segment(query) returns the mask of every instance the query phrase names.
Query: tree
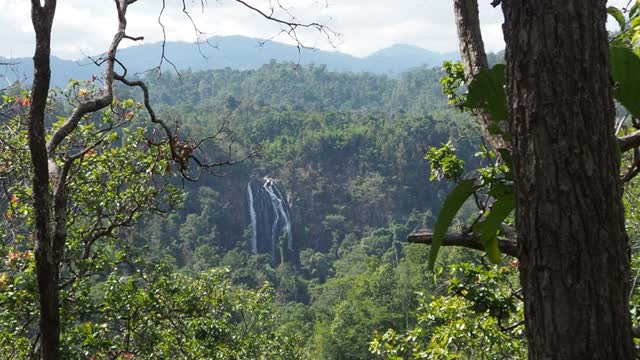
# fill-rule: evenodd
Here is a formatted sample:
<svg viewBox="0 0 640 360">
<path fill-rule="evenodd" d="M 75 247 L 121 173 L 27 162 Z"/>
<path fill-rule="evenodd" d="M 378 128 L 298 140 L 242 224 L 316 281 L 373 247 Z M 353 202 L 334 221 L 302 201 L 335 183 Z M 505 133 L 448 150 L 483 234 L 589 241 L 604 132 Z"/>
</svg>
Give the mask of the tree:
<svg viewBox="0 0 640 360">
<path fill-rule="evenodd" d="M 127 9 L 138 0 L 114 0 L 118 18 L 118 27 L 107 52 L 95 64 L 104 66 L 103 84 L 102 89 L 81 99 L 58 128 L 47 128 L 46 115 L 50 86 L 51 70 L 50 66 L 51 34 L 57 4 L 57 0 L 31 0 L 31 18 L 35 33 L 34 74 L 30 97 L 28 121 L 28 142 L 32 165 L 33 213 L 36 271 L 40 312 L 39 325 L 41 358 L 54 360 L 60 358 L 60 315 L 59 311 L 60 269 L 67 237 L 68 210 L 67 179 L 76 161 L 96 145 L 88 144 L 77 153 L 65 157 L 59 153 L 59 147 L 77 130 L 80 123 L 90 118 L 95 113 L 112 105 L 114 99 L 113 88 L 115 82 L 140 89 L 144 95 L 144 106 L 151 122 L 159 127 L 164 136 L 162 143 L 168 146 L 170 158 L 179 174 L 188 179 L 194 179 L 189 170 L 190 161 L 202 170 L 234 163 L 230 157 L 219 162 L 210 162 L 197 158 L 195 152 L 205 141 L 190 142 L 181 140 L 165 121 L 158 117 L 149 103 L 149 91 L 144 82 L 127 78 L 126 66 L 117 60 L 117 51 L 123 39 L 137 41 L 143 38 L 127 35 Z M 293 20 L 282 20 L 271 12 L 266 12 L 241 0 L 235 1 L 266 19 L 281 24 L 283 32 L 302 46 L 297 33 L 300 29 L 314 29 L 329 36 L 335 33 L 319 23 L 300 23 Z M 186 2 L 182 0 L 184 12 L 190 20 Z M 116 65 L 123 69 L 122 73 L 116 72 Z M 167 58 L 163 52 L 161 62 Z M 201 33 L 193 23 L 196 32 Z"/>
<path fill-rule="evenodd" d="M 552 353 L 561 358 L 590 357 L 628 359 L 635 358 L 629 309 L 629 244 L 625 231 L 619 163 L 619 151 L 614 132 L 615 110 L 613 104 L 613 90 L 609 68 L 605 1 L 557 1 L 551 8 L 542 3 L 504 2 L 505 24 L 505 37 L 507 45 L 507 87 L 514 145 L 514 158 L 516 201 L 516 221 L 520 246 L 521 278 L 525 299 L 525 312 L 530 358 L 543 358 Z M 539 57 L 526 56 L 527 51 L 541 52 Z M 545 24 L 544 18 L 556 17 L 550 24 Z M 549 37 L 550 26 L 558 36 Z M 536 35 L 530 41 L 525 33 Z"/>
<path fill-rule="evenodd" d="M 82 292 L 89 284 L 93 275 L 110 271 L 118 257 L 118 238 L 121 230 L 134 225 L 141 215 L 153 211 L 166 212 L 181 202 L 181 191 L 169 184 L 168 167 L 171 163 L 165 155 L 168 149 L 149 145 L 145 128 L 135 127 L 137 107 L 132 99 L 114 103 L 108 110 L 98 113 L 96 119 L 80 124 L 67 141 L 58 148 L 58 153 L 65 157 L 79 157 L 66 176 L 65 195 L 69 205 L 67 209 L 68 219 L 65 228 L 65 242 L 59 266 L 65 270 L 59 273 L 57 288 L 63 295 L 58 307 L 65 313 L 81 314 Z M 4 216 L 2 220 L 0 254 L 12 258 L 20 258 L 26 262 L 21 268 L 11 266 L 15 261 L 0 266 L 9 286 L 7 294 L 11 296 L 0 299 L 0 304 L 5 314 L 1 326 L 10 339 L 35 339 L 38 333 L 33 325 L 38 314 L 37 308 L 30 298 L 37 299 L 35 265 L 33 260 L 32 223 L 34 197 L 31 190 L 32 173 L 27 148 L 26 113 L 28 98 L 3 96 L 2 115 L 13 114 L 0 126 L 0 163 L 4 164 L 0 176 Z M 72 104 L 79 98 L 91 94 L 91 84 L 73 82 L 69 89 L 56 93 Z M 11 326 L 11 314 L 25 317 L 21 327 Z M 58 111 L 59 102 L 49 101 L 48 111 Z M 61 117 L 51 125 L 55 128 L 67 119 Z M 18 296 L 21 291 L 25 293 L 22 301 Z M 11 306 L 14 302 L 22 303 L 20 307 Z M 65 327 L 69 331 L 69 315 Z M 33 346 L 27 346 L 24 351 L 28 352 Z"/>
<path fill-rule="evenodd" d="M 451 266 L 451 277 L 448 281 L 447 291 L 451 295 L 429 297 L 422 292 L 418 293 L 417 326 L 400 333 L 392 329 L 387 330 L 384 334 L 377 334 L 370 344 L 370 351 L 381 358 L 393 360 L 408 359 L 453 359 L 457 358 L 480 359 L 526 359 L 526 347 L 524 340 L 522 317 L 522 303 L 518 297 L 514 296 L 511 282 L 517 278 L 517 271 L 511 266 L 493 267 L 465 263 Z"/>
<path fill-rule="evenodd" d="M 494 6 L 501 4 L 505 20 L 503 28 L 506 44 L 506 68 L 497 65 L 489 72 L 483 47 L 476 0 L 456 0 L 454 4 L 466 80 L 470 84 L 465 106 L 473 108 L 485 130 L 484 135 L 509 167 L 501 184 L 502 194 L 498 194 L 493 183 L 489 195 L 496 200 L 484 213 L 482 220 L 470 233 L 443 235 L 453 215 L 451 211 L 480 187 L 474 180 L 462 181 L 446 202 L 433 234 L 423 234 L 414 238 L 432 244 L 435 254 L 440 244 L 485 249 L 495 262 L 498 250 L 519 258 L 520 283 L 523 288 L 526 330 L 530 359 L 555 358 L 563 359 L 594 358 L 632 359 L 636 357 L 629 309 L 630 261 L 622 201 L 622 182 L 630 176 L 620 177 L 620 153 L 636 147 L 638 132 L 616 139 L 614 96 L 636 118 L 639 92 L 627 85 L 637 74 L 640 61 L 631 50 L 613 47 L 609 55 L 609 35 L 606 29 L 607 8 L 604 0 L 531 1 L 517 0 L 493 1 Z M 509 238 L 496 238 L 499 223 L 510 214 L 509 206 L 500 207 L 502 198 L 511 192 L 514 201 L 516 234 Z M 630 42 L 619 38 L 612 40 L 614 46 L 636 47 L 637 31 L 634 27 L 626 28 L 623 11 L 608 9 L 619 21 Z M 506 73 L 506 107 L 502 110 L 502 78 Z M 638 11 L 638 4 L 627 10 L 633 24 Z M 483 88 L 485 94 L 474 93 L 474 86 Z M 499 233 L 508 236 L 504 228 Z"/>
</svg>

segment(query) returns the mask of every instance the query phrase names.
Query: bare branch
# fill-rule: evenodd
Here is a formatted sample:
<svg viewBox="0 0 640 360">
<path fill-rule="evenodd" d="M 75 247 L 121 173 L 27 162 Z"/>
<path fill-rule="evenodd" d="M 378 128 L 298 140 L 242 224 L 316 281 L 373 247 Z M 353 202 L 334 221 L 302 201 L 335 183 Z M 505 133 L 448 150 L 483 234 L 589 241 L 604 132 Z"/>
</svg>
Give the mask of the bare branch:
<svg viewBox="0 0 640 360">
<path fill-rule="evenodd" d="M 154 69 L 158 69 L 157 70 L 160 75 L 162 71 L 162 65 L 164 61 L 165 61 L 171 65 L 176 73 L 180 78 L 180 73 L 177 68 L 175 64 L 166 57 L 166 41 L 167 43 L 166 29 L 162 21 L 162 17 L 166 8 L 166 0 L 162 0 L 162 6 L 157 19 L 157 23 L 160 25 L 163 36 L 163 39 L 161 45 L 161 56 L 159 65 Z"/>
<path fill-rule="evenodd" d="M 225 160 L 209 163 L 197 158 L 192 152 L 197 149 L 206 142 L 217 138 L 223 132 L 225 125 L 223 124 L 216 134 L 200 140 L 193 144 L 186 142 L 180 142 L 177 135 L 167 124 L 167 123 L 158 117 L 150 103 L 150 97 L 147 85 L 142 80 L 129 80 L 120 75 L 116 74 L 115 79 L 130 87 L 137 87 L 141 89 L 143 93 L 143 103 L 151 122 L 160 125 L 164 132 L 170 149 L 172 160 L 178 164 L 180 173 L 183 178 L 189 181 L 195 181 L 199 180 L 200 175 L 194 177 L 188 174 L 188 161 L 192 160 L 196 163 L 201 175 L 202 170 L 212 171 L 210 170 L 224 166 L 230 166 L 244 161 L 256 155 L 256 151 L 250 153 L 239 159 L 232 159 L 231 144 Z"/>
<path fill-rule="evenodd" d="M 640 146 L 640 130 L 637 131 L 632 133 L 618 138 L 618 144 L 620 147 L 621 152 L 625 152 L 630 150 L 634 148 Z"/>
<path fill-rule="evenodd" d="M 270 21 L 274 22 L 283 26 L 280 34 L 284 33 L 290 38 L 295 41 L 299 52 L 303 49 L 309 48 L 300 40 L 297 30 L 302 28 L 307 29 L 314 29 L 325 35 L 329 43 L 333 45 L 332 39 L 341 35 L 325 25 L 317 22 L 311 22 L 305 23 L 296 21 L 289 11 L 278 2 L 277 1 L 278 7 L 291 17 L 288 21 L 280 18 L 275 15 L 275 9 L 273 5 L 268 13 L 250 4 L 243 0 L 235 0 L 235 1 L 266 19 Z"/>
<path fill-rule="evenodd" d="M 83 101 L 74 109 L 69 117 L 58 130 L 54 132 L 47 144 L 47 152 L 50 159 L 54 156 L 57 146 L 70 134 L 74 131 L 78 124 L 86 115 L 104 108 L 110 105 L 113 99 L 114 66 L 116 62 L 116 54 L 121 41 L 126 37 L 126 28 L 127 24 L 126 15 L 127 8 L 132 0 L 114 0 L 117 9 L 119 22 L 118 29 L 105 56 L 106 67 L 104 71 L 104 83 L 101 94 Z"/>
<path fill-rule="evenodd" d="M 207 57 L 202 50 L 201 45 L 203 42 L 213 48 L 218 48 L 208 40 L 208 34 L 201 30 L 200 29 L 191 15 L 187 8 L 186 0 L 182 0 L 182 6 L 183 4 L 182 10 L 183 14 L 188 18 L 196 35 L 196 43 L 198 51 L 203 58 L 207 59 Z M 201 1 L 201 11 L 204 12 L 204 5 L 205 7 L 204 1 Z"/>
<path fill-rule="evenodd" d="M 457 233 L 453 234 L 447 234 L 441 246 L 458 246 L 483 251 L 484 247 L 478 235 L 471 233 Z M 516 258 L 519 256 L 518 244 L 515 240 L 501 238 L 498 242 L 499 249 L 503 253 Z M 411 243 L 431 245 L 433 238 L 433 233 L 427 230 L 420 230 L 417 232 L 409 235 L 408 240 Z"/>
<path fill-rule="evenodd" d="M 176 139 L 173 132 L 167 124 L 161 119 L 157 117 L 155 112 L 153 108 L 150 103 L 150 98 L 149 91 L 147 85 L 143 81 L 139 80 L 131 81 L 127 79 L 123 76 L 115 73 L 114 78 L 124 84 L 131 87 L 137 87 L 141 89 L 143 93 L 143 103 L 152 123 L 160 125 L 165 133 L 166 137 L 170 142 L 170 149 L 173 160 L 181 159 L 172 143 L 175 143 Z M 181 162 L 181 166 L 185 166 L 185 164 Z"/>
</svg>

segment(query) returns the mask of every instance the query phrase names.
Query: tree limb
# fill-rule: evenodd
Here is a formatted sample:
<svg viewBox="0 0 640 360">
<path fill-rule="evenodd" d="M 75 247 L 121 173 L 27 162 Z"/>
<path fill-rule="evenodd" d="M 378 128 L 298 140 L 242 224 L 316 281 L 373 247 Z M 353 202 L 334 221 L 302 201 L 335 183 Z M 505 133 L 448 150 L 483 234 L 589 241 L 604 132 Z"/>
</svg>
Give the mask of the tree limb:
<svg viewBox="0 0 640 360">
<path fill-rule="evenodd" d="M 75 108 L 69 117 L 58 130 L 54 132 L 47 144 L 47 150 L 49 158 L 53 158 L 57 147 L 68 135 L 72 133 L 85 115 L 95 112 L 104 108 L 111 104 L 113 97 L 114 66 L 116 62 L 116 54 L 121 41 L 126 37 L 126 25 L 127 27 L 126 12 L 130 1 L 118 0 L 114 0 L 117 9 L 119 22 L 118 29 L 106 54 L 106 67 L 104 71 L 104 85 L 102 90 L 102 94 L 82 102 Z"/>
<path fill-rule="evenodd" d="M 42 7 L 41 1 L 31 0 L 31 18 L 36 38 L 35 49 L 33 58 L 34 74 L 31 91 L 31 103 L 28 116 L 28 142 L 33 172 L 32 178 L 33 200 L 33 219 L 35 227 L 34 236 L 35 244 L 36 276 L 38 287 L 39 316 L 40 350 L 40 358 L 56 360 L 60 359 L 60 325 L 59 294 L 56 287 L 59 274 L 59 259 L 52 243 L 52 235 L 50 230 L 51 200 L 49 189 L 49 180 L 47 152 L 46 146 L 45 115 L 49 93 L 51 70 L 50 62 L 51 40 L 51 31 L 56 8 L 56 0 L 47 0 Z"/>
<path fill-rule="evenodd" d="M 484 251 L 484 247 L 478 235 L 471 233 L 456 233 L 452 234 L 447 234 L 441 246 L 455 246 L 464 247 L 476 250 Z M 431 245 L 433 240 L 433 233 L 427 230 L 420 230 L 417 232 L 409 235 L 408 240 L 411 243 Z M 519 253 L 517 242 L 509 239 L 499 239 L 498 244 L 500 251 L 505 254 L 517 258 Z"/>
<path fill-rule="evenodd" d="M 488 63 L 486 55 L 480 26 L 477 0 L 454 0 L 454 7 L 455 17 L 459 40 L 459 46 L 465 73 L 467 80 L 471 80 L 481 71 L 488 68 Z"/>
<path fill-rule="evenodd" d="M 477 0 L 454 0 L 454 9 L 461 56 L 464 67 L 466 81 L 469 83 L 483 70 L 488 69 L 488 63 L 483 41 L 480 25 L 479 16 L 478 4 Z M 506 149 L 510 148 L 508 142 L 499 135 L 489 133 L 488 129 L 492 122 L 490 115 L 484 111 L 475 111 L 474 113 L 481 123 L 483 130 L 483 136 L 494 149 Z"/>
<path fill-rule="evenodd" d="M 632 133 L 618 138 L 618 143 L 621 152 L 625 152 L 630 150 L 636 147 L 640 146 L 640 130 L 637 131 Z"/>
<path fill-rule="evenodd" d="M 266 12 L 250 4 L 244 0 L 234 0 L 238 3 L 254 12 L 260 16 L 270 21 L 282 25 L 281 35 L 283 33 L 290 37 L 296 44 L 299 54 L 302 48 L 307 48 L 298 36 L 297 30 L 302 28 L 313 29 L 326 36 L 327 40 L 333 45 L 332 38 L 337 37 L 340 35 L 329 27 L 323 24 L 316 22 L 308 22 L 310 23 L 299 22 L 290 14 L 288 10 L 278 3 L 279 8 L 285 11 L 285 13 L 291 16 L 291 19 L 287 20 L 281 18 L 274 14 L 276 10 L 273 6 Z"/>
</svg>

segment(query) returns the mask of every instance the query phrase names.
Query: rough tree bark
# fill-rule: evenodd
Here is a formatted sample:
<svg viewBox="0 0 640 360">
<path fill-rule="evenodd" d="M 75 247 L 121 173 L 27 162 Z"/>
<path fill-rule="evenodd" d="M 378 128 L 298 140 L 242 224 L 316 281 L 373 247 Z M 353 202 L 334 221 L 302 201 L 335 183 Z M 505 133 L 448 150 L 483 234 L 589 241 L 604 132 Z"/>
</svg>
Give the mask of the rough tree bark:
<svg viewBox="0 0 640 360">
<path fill-rule="evenodd" d="M 609 72 L 606 20 L 606 0 L 503 0 L 507 69 L 507 91 L 510 115 L 515 176 L 517 237 L 520 247 L 520 277 L 525 299 L 525 319 L 530 359 L 634 359 L 636 355 L 632 340 L 632 331 L 629 311 L 630 267 L 628 240 L 625 230 L 621 185 L 619 181 L 619 151 L 614 132 L 614 108 L 612 87 Z"/>
</svg>

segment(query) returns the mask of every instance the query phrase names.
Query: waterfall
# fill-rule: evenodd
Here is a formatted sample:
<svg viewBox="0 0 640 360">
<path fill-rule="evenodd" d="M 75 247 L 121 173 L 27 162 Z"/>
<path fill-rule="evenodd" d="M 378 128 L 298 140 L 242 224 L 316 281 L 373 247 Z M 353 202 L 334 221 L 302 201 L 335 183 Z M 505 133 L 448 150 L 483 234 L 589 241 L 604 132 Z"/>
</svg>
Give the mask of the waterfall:
<svg viewBox="0 0 640 360">
<path fill-rule="evenodd" d="M 263 187 L 267 192 L 270 198 L 273 212 L 275 215 L 273 223 L 271 230 L 272 255 L 275 259 L 277 255 L 278 237 L 278 223 L 280 219 L 280 214 L 278 202 L 280 201 L 275 195 L 272 189 L 271 180 L 266 178 Z"/>
<path fill-rule="evenodd" d="M 276 224 L 281 215 L 283 220 L 285 223 L 284 229 L 287 233 L 288 247 L 290 251 L 293 251 L 293 242 L 292 229 L 288 205 L 286 208 L 284 205 L 285 200 L 277 187 L 272 179 L 266 178 L 263 186 L 269 194 L 271 198 L 274 210 L 276 214 L 276 219 L 273 228 L 275 232 L 277 226 Z M 277 237 L 275 240 L 277 241 Z"/>
<path fill-rule="evenodd" d="M 286 204 L 284 198 L 277 186 L 271 186 L 271 191 L 274 192 L 275 198 L 278 199 L 278 208 L 282 215 L 285 222 L 285 229 L 287 233 L 288 247 L 290 251 L 293 251 L 293 240 L 291 220 L 289 210 L 289 206 L 283 206 Z"/>
<path fill-rule="evenodd" d="M 247 188 L 252 231 L 251 247 L 254 253 L 271 253 L 275 262 L 280 262 L 278 249 L 281 235 L 287 235 L 287 248 L 292 254 L 294 251 L 294 242 L 290 209 L 288 201 L 279 188 L 276 180 L 267 177 L 263 178 L 252 178 L 248 183 Z"/>
<path fill-rule="evenodd" d="M 256 255 L 258 251 L 257 246 L 257 230 L 256 213 L 254 207 L 253 197 L 253 193 L 251 187 L 251 183 L 247 183 L 247 187 L 249 202 L 249 206 L 252 232 L 251 245 L 252 252 Z"/>
</svg>

